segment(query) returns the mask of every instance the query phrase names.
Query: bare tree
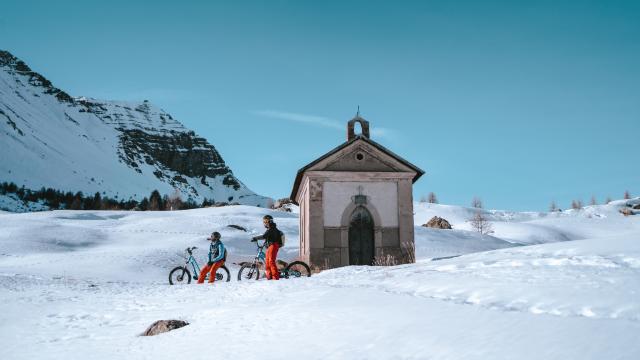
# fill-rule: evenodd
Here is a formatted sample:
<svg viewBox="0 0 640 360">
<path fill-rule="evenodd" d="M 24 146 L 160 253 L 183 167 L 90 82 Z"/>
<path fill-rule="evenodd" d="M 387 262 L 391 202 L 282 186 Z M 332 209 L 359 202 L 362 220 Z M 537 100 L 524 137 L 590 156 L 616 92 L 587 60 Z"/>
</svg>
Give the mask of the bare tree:
<svg viewBox="0 0 640 360">
<path fill-rule="evenodd" d="M 590 205 L 597 205 L 597 201 L 594 195 L 593 194 L 590 201 Z"/>
<path fill-rule="evenodd" d="M 606 204 L 609 204 L 612 200 L 610 196 L 607 196 L 606 200 L 605 201 Z"/>
<path fill-rule="evenodd" d="M 630 199 L 631 197 L 631 196 L 628 190 L 627 189 L 624 193 L 624 197 L 622 197 L 626 200 Z"/>
<path fill-rule="evenodd" d="M 571 204 L 571 208 L 577 210 L 581 209 L 583 206 L 583 204 L 581 200 L 573 200 Z"/>
<path fill-rule="evenodd" d="M 421 195 L 419 201 L 421 203 L 426 203 L 428 200 L 427 196 L 423 195 Z"/>
<path fill-rule="evenodd" d="M 168 210 L 179 210 L 181 209 L 183 205 L 183 201 L 181 196 L 181 192 L 177 189 L 175 189 L 171 196 L 168 197 L 166 205 L 165 205 Z"/>
<path fill-rule="evenodd" d="M 483 208 L 483 204 L 481 199 L 478 197 L 474 197 L 471 204 L 473 208 L 481 209 Z"/>
<path fill-rule="evenodd" d="M 432 204 L 438 204 L 438 201 L 436 196 L 434 192 L 430 192 L 428 196 L 428 202 Z"/>
<path fill-rule="evenodd" d="M 549 208 L 550 212 L 554 212 L 558 211 L 557 205 L 556 205 L 555 201 L 552 201 Z"/>
<path fill-rule="evenodd" d="M 472 218 L 468 220 L 472 228 L 483 235 L 494 233 L 492 225 L 485 216 L 481 210 L 476 210 Z"/>
</svg>

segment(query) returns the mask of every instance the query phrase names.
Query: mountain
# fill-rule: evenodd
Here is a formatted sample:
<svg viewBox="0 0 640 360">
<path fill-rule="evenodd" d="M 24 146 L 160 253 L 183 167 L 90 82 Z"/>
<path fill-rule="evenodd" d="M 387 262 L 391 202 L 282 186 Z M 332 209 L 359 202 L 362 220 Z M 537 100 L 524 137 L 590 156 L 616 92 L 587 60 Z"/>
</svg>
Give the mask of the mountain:
<svg viewBox="0 0 640 360">
<path fill-rule="evenodd" d="M 241 204 L 265 206 L 269 199 L 254 193 L 236 178 L 214 146 L 185 127 L 168 113 L 148 102 L 103 101 L 84 97 L 74 97 L 55 87 L 43 76 L 31 70 L 25 63 L 6 51 L 0 51 L 0 154 L 0 182 L 11 182 L 29 189 L 49 187 L 59 190 L 92 194 L 99 191 L 103 196 L 140 200 L 156 188 L 162 194 L 170 195 L 178 191 L 183 200 L 191 199 L 197 202 L 209 199 L 220 202 L 236 202 Z"/>
</svg>

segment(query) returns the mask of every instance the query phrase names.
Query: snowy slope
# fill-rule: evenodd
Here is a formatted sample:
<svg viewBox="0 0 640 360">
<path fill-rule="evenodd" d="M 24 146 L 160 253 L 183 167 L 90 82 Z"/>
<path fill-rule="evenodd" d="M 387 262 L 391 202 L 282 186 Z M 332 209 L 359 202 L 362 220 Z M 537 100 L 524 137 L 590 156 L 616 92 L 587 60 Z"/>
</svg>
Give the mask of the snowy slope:
<svg viewBox="0 0 640 360">
<path fill-rule="evenodd" d="M 453 206 L 416 204 L 416 223 L 425 222 L 433 213 L 454 222 L 454 230 L 438 230 L 416 227 L 417 263 L 392 267 L 347 267 L 323 272 L 308 279 L 218 283 L 213 286 L 166 286 L 168 270 L 181 262 L 176 252 L 190 245 L 206 249 L 206 234 L 219 230 L 231 252 L 229 263 L 251 258 L 254 249 L 248 238 L 262 231 L 260 219 L 267 211 L 245 205 L 174 212 L 60 211 L 20 214 L 0 213 L 0 357 L 14 359 L 68 358 L 77 359 L 211 357 L 230 358 L 391 359 L 640 359 L 640 301 L 640 216 L 622 216 L 618 211 L 626 202 L 621 202 L 560 214 L 491 212 L 497 232 L 491 236 L 481 236 L 463 229 L 469 209 Z M 271 211 L 289 240 L 280 257 L 292 260 L 297 255 L 298 214 Z M 152 338 L 137 337 L 153 320 L 183 318 L 190 326 Z M 535 237 L 542 244 L 521 246 Z M 247 232 L 227 227 L 231 224 L 244 226 Z M 429 259 L 454 255 L 462 256 L 434 261 Z M 205 251 L 198 251 L 198 259 L 204 259 Z M 238 268 L 230 264 L 233 275 Z"/>
<path fill-rule="evenodd" d="M 624 208 L 630 208 L 624 204 L 634 205 L 640 201 L 639 199 L 614 201 L 607 205 L 601 205 L 587 206 L 579 210 L 568 210 L 557 212 L 515 212 L 500 210 L 488 210 L 446 205 L 423 203 L 415 203 L 414 208 L 416 225 L 423 224 L 434 216 L 442 217 L 448 220 L 454 229 L 461 230 L 472 230 L 469 221 L 476 211 L 481 211 L 491 223 L 494 231 L 493 236 L 518 244 L 535 244 L 559 241 L 573 240 L 605 236 L 614 233 L 620 233 L 637 234 L 640 230 L 634 218 L 621 216 L 620 210 Z"/>
<path fill-rule="evenodd" d="M 178 189 L 185 200 L 191 198 L 199 203 L 206 198 L 220 201 L 265 206 L 267 199 L 255 194 L 236 178 L 212 145 L 195 134 L 165 112 L 148 102 L 103 101 L 86 98 L 72 98 L 8 52 L 0 51 L 0 154 L 0 181 L 13 182 L 20 186 L 35 190 L 45 187 L 74 192 L 81 191 L 88 195 L 98 192 L 113 198 L 140 200 L 155 189 L 168 196 Z"/>
</svg>

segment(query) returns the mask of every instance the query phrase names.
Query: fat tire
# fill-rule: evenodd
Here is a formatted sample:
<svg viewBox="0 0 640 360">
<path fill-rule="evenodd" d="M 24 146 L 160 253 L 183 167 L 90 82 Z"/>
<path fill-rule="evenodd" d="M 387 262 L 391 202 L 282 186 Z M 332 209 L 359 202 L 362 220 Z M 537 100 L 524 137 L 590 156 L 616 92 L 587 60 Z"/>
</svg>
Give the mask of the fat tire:
<svg viewBox="0 0 640 360">
<path fill-rule="evenodd" d="M 221 270 L 223 270 L 223 278 L 221 281 L 225 282 L 229 282 L 230 280 L 230 273 L 226 265 L 222 265 L 217 271 L 216 274 Z M 226 275 L 226 279 L 225 281 L 225 277 Z"/>
<path fill-rule="evenodd" d="M 248 273 L 251 269 L 251 268 L 255 266 L 255 275 L 251 277 L 253 278 L 247 279 L 248 280 L 253 279 L 255 276 L 255 280 L 258 280 L 260 276 L 259 267 L 256 266 L 255 263 L 251 263 L 253 264 L 245 264 L 239 269 L 238 274 L 237 281 L 241 281 L 243 277 L 243 272 L 244 272 Z"/>
<path fill-rule="evenodd" d="M 183 281 L 179 282 L 175 284 L 180 284 L 185 282 L 184 276 L 186 276 L 186 283 L 189 284 L 191 283 L 191 279 L 192 277 L 189 271 L 186 267 L 181 266 L 175 267 L 177 268 L 172 269 L 169 275 L 169 281 L 170 285 L 175 285 L 173 281 L 173 277 L 174 273 L 179 271 L 183 271 Z"/>
<path fill-rule="evenodd" d="M 303 267 L 306 272 L 306 274 L 302 274 L 299 276 L 294 276 L 297 277 L 310 277 L 311 275 L 310 267 L 305 263 L 301 261 L 295 261 L 291 263 L 285 268 L 285 272 L 286 278 L 290 278 L 291 277 L 289 273 L 292 267 L 297 265 Z"/>
</svg>

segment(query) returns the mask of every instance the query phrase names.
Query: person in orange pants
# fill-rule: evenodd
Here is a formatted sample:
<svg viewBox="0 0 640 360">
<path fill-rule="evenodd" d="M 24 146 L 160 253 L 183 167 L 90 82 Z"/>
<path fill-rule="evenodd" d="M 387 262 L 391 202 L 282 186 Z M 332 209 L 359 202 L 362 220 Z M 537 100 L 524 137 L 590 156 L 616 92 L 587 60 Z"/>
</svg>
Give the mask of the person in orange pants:
<svg viewBox="0 0 640 360">
<path fill-rule="evenodd" d="M 209 272 L 209 278 L 208 282 L 212 284 L 215 280 L 215 275 L 218 269 L 223 266 L 226 260 L 226 250 L 223 244 L 220 239 L 221 237 L 220 233 L 215 232 L 207 239 L 211 241 L 209 252 L 209 257 L 207 265 L 203 267 L 199 275 L 198 279 L 198 283 L 203 284 L 207 273 Z"/>
<path fill-rule="evenodd" d="M 265 270 L 267 279 L 279 280 L 279 271 L 276 264 L 277 256 L 278 251 L 280 246 L 276 243 L 271 243 L 267 249 L 265 259 Z"/>
<path fill-rule="evenodd" d="M 265 239 L 265 246 L 267 247 L 265 259 L 265 269 L 267 280 L 279 280 L 279 271 L 276 264 L 277 254 L 279 249 L 282 245 L 282 232 L 279 230 L 271 215 L 265 215 L 263 218 L 263 224 L 267 229 L 263 235 L 254 237 L 251 241 L 256 241 L 261 239 Z"/>
</svg>

